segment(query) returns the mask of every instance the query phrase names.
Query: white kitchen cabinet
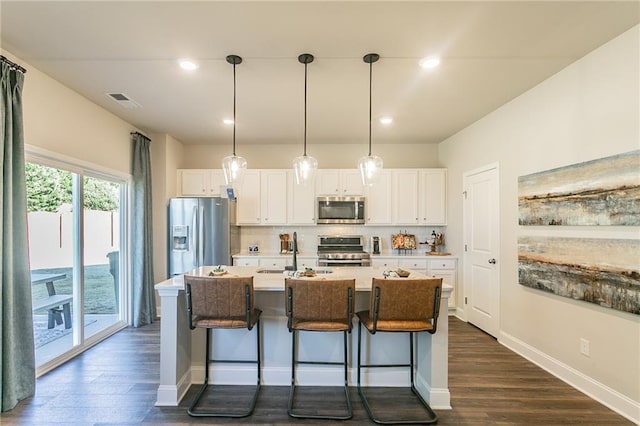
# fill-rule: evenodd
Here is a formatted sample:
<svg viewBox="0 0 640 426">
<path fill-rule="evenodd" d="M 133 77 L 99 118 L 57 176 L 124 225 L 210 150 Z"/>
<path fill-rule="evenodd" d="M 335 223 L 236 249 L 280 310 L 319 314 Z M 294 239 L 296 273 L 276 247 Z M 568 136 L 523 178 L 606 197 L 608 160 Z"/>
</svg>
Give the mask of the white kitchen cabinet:
<svg viewBox="0 0 640 426">
<path fill-rule="evenodd" d="M 399 264 L 398 258 L 371 257 L 371 266 L 380 268 L 391 269 L 397 269 Z"/>
<path fill-rule="evenodd" d="M 237 225 L 282 225 L 286 224 L 287 198 L 286 170 L 247 170 L 245 174 L 242 184 L 238 185 L 237 202 Z"/>
<path fill-rule="evenodd" d="M 260 170 L 261 197 L 260 222 L 265 225 L 283 225 L 287 224 L 287 172 L 284 170 Z"/>
<path fill-rule="evenodd" d="M 419 173 L 417 169 L 408 169 L 404 170 L 393 170 L 393 225 L 416 225 L 420 223 L 419 214 L 420 194 L 418 189 L 419 185 Z"/>
<path fill-rule="evenodd" d="M 287 224 L 292 225 L 315 225 L 315 192 L 313 186 L 305 186 L 296 184 L 295 179 L 295 173 L 292 171 L 287 171 Z"/>
<path fill-rule="evenodd" d="M 227 196 L 221 192 L 220 188 L 226 186 L 223 171 L 220 169 L 179 169 L 177 172 L 177 186 L 178 196 L 185 197 L 191 196 L 192 197 Z"/>
<path fill-rule="evenodd" d="M 259 266 L 267 268 L 280 269 L 284 269 L 286 265 L 291 263 L 291 258 L 288 262 L 286 257 L 259 257 L 258 262 L 259 260 Z"/>
<path fill-rule="evenodd" d="M 424 169 L 419 171 L 419 212 L 420 224 L 425 225 L 447 225 L 446 204 L 446 193 L 447 169 Z"/>
<path fill-rule="evenodd" d="M 451 286 L 453 290 L 448 301 L 448 309 L 455 309 L 456 307 L 457 274 L 457 260 L 448 258 L 446 259 L 428 259 L 428 275 L 434 277 L 439 277 L 443 278 L 443 283 Z"/>
<path fill-rule="evenodd" d="M 237 209 L 236 216 L 238 225 L 256 225 L 261 223 L 260 208 L 261 210 L 261 196 L 260 173 L 258 170 L 247 170 L 244 175 L 243 182 L 237 186 Z"/>
<path fill-rule="evenodd" d="M 402 258 L 398 260 L 399 262 L 398 266 L 403 269 L 410 270 L 414 270 L 423 273 L 427 274 L 428 264 L 428 260 L 424 258 L 417 258 L 414 257 L 410 258 Z"/>
<path fill-rule="evenodd" d="M 241 256 L 243 257 L 234 256 L 233 260 L 234 264 L 234 266 L 250 266 L 255 267 L 259 266 L 259 258 L 254 256 Z"/>
<path fill-rule="evenodd" d="M 388 171 L 382 171 L 376 182 L 371 186 L 367 187 L 365 191 L 366 197 L 366 225 L 392 225 L 392 219 L 393 204 L 392 197 L 392 174 Z"/>
<path fill-rule="evenodd" d="M 362 196 L 364 193 L 364 188 L 358 169 L 318 169 L 316 177 L 316 194 L 319 196 Z"/>
</svg>

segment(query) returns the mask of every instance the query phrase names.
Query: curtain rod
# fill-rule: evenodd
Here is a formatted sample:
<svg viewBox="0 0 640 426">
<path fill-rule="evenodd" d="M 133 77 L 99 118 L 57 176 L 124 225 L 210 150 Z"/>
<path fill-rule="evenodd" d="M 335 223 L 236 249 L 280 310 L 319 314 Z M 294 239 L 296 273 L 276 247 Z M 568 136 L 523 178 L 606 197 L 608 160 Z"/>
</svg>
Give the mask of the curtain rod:
<svg viewBox="0 0 640 426">
<path fill-rule="evenodd" d="M 8 64 L 12 67 L 21 72 L 24 74 L 26 74 L 27 70 L 21 66 L 5 57 L 4 55 L 0 55 L 0 61 L 4 62 Z"/>
<path fill-rule="evenodd" d="M 129 133 L 131 134 L 129 135 L 138 135 L 150 141 L 152 140 L 147 136 L 137 131 L 133 131 Z"/>
</svg>

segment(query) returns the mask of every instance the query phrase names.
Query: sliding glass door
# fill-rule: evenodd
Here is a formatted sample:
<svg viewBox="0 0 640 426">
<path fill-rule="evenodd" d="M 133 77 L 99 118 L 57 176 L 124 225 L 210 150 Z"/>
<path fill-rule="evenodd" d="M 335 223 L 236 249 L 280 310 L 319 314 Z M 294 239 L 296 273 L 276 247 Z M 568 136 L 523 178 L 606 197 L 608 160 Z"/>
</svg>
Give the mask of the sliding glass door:
<svg viewBox="0 0 640 426">
<path fill-rule="evenodd" d="M 30 261 L 33 304 L 34 332 L 36 347 L 36 360 L 38 371 L 43 372 L 62 362 L 81 350 L 126 325 L 125 292 L 127 282 L 123 257 L 126 226 L 126 180 L 118 176 L 112 176 L 82 167 L 49 161 L 37 162 L 26 163 Z"/>
</svg>

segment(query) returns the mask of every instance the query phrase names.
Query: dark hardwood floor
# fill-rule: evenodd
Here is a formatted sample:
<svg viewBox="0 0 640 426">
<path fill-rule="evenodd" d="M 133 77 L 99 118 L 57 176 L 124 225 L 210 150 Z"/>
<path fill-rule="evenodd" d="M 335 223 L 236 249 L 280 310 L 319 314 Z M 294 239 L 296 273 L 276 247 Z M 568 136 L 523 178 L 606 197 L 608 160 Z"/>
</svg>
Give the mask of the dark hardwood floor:
<svg viewBox="0 0 640 426">
<path fill-rule="evenodd" d="M 13 410 L 0 416 L 0 425 L 140 425 L 231 424 L 370 424 L 355 389 L 350 389 L 354 414 L 352 420 L 343 422 L 289 419 L 286 412 L 288 387 L 263 387 L 253 416 L 243 419 L 198 419 L 187 416 L 185 405 L 197 389 L 193 385 L 180 407 L 154 407 L 159 376 L 159 323 L 137 329 L 129 328 L 120 332 L 66 364 L 38 379 L 36 395 L 22 402 Z M 505 348 L 483 332 L 455 318 L 450 318 L 449 380 L 453 410 L 437 410 L 440 425 L 577 425 L 631 425 L 629 421 Z M 304 391 L 303 397 L 340 408 L 340 393 L 334 393 L 335 405 L 323 394 L 327 389 L 316 388 Z M 395 389 L 371 389 L 372 400 L 381 390 L 387 400 L 395 398 Z M 382 414 L 389 415 L 406 411 L 398 404 L 394 409 Z"/>
</svg>

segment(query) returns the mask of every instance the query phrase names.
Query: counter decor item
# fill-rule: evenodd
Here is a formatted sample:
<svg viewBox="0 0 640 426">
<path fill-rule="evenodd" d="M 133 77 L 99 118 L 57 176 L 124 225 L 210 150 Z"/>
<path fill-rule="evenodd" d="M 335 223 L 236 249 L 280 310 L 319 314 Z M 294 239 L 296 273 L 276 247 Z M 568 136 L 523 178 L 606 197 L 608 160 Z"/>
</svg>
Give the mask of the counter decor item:
<svg viewBox="0 0 640 426">
<path fill-rule="evenodd" d="M 405 270 L 401 268 L 397 268 L 396 270 L 384 270 L 382 274 L 384 278 L 406 278 L 410 276 L 411 272 L 407 270 Z"/>
<path fill-rule="evenodd" d="M 225 269 L 224 269 L 222 265 L 219 265 L 211 271 L 209 272 L 209 276 L 221 276 L 226 274 L 229 272 Z"/>
<path fill-rule="evenodd" d="M 282 254 L 286 254 L 290 252 L 290 248 L 289 239 L 290 238 L 289 234 L 279 234 L 280 242 L 280 253 Z"/>
<path fill-rule="evenodd" d="M 429 245 L 431 250 L 426 253 L 428 255 L 440 255 L 442 256 L 451 254 L 447 252 L 439 252 L 438 247 L 444 246 L 444 237 L 442 233 L 437 233 L 433 230 L 430 237 L 427 241 L 419 243 L 422 245 Z"/>
<path fill-rule="evenodd" d="M 394 250 L 398 250 L 398 254 L 403 253 L 409 250 L 413 250 L 417 247 L 415 235 L 411 234 L 407 234 L 405 230 L 405 233 L 393 234 L 392 237 L 392 247 Z"/>
</svg>

